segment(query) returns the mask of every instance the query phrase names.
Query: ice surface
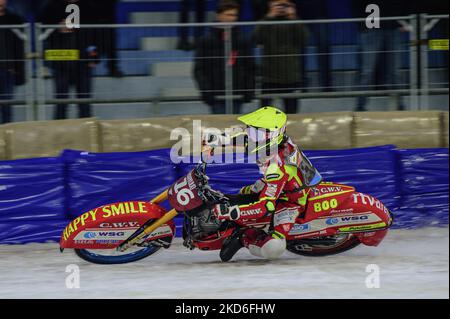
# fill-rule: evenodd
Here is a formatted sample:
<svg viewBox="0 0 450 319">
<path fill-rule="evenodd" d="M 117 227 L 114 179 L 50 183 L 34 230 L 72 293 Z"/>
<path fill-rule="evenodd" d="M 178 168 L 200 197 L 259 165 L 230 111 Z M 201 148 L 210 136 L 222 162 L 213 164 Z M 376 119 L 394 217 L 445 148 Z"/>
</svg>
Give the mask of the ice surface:
<svg viewBox="0 0 450 319">
<path fill-rule="evenodd" d="M 449 228 L 429 228 L 416 230 L 392 230 L 378 247 L 361 246 L 340 255 L 324 257 L 303 257 L 286 252 L 281 260 L 273 261 L 262 260 L 252 256 L 243 248 L 229 264 L 220 262 L 218 252 L 190 251 L 182 246 L 180 239 L 176 240 L 173 246 L 150 257 L 131 264 L 106 266 L 90 264 L 78 258 L 72 251 L 68 250 L 61 254 L 57 243 L 0 246 L 0 298 L 264 298 L 436 298 L 449 298 Z M 65 283 L 67 275 L 65 271 L 68 264 L 77 264 L 80 269 L 80 289 L 67 289 Z M 368 264 L 377 264 L 380 269 L 380 288 L 366 288 L 366 279 L 369 274 L 366 270 Z"/>
</svg>

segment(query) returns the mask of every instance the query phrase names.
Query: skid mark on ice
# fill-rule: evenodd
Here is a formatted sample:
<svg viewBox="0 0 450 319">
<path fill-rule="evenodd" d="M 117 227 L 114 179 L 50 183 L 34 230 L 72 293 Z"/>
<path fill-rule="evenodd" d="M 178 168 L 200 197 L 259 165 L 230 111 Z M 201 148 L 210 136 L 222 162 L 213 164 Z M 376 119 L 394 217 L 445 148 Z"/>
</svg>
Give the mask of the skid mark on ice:
<svg viewBox="0 0 450 319">
<path fill-rule="evenodd" d="M 381 245 L 375 248 L 362 245 L 344 254 L 319 258 L 303 257 L 286 252 L 282 259 L 274 261 L 263 260 L 252 256 L 243 248 L 231 263 L 220 263 L 218 252 L 188 251 L 178 239 L 170 249 L 161 251 L 156 255 L 135 263 L 123 265 L 95 265 L 82 261 L 70 250 L 60 253 L 57 244 L 33 244 L 21 246 L 0 246 L 0 297 L 9 298 L 284 298 L 449 298 L 448 228 L 391 231 Z M 69 264 L 77 264 L 80 268 L 80 289 L 65 289 L 65 267 Z M 381 289 L 368 289 L 365 285 L 367 264 L 377 264 L 380 268 Z"/>
</svg>

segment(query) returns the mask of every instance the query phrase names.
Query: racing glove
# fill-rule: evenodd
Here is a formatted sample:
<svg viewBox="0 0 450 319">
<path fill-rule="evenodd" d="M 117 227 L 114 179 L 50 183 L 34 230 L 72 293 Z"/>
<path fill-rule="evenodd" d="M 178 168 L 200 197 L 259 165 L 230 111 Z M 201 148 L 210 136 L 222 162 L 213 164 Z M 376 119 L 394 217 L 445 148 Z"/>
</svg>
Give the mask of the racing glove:
<svg viewBox="0 0 450 319">
<path fill-rule="evenodd" d="M 244 195 L 253 194 L 257 194 L 261 192 L 264 188 L 265 187 L 265 183 L 262 179 L 258 179 L 254 184 L 243 187 L 241 189 L 239 192 L 239 193 Z"/>
<path fill-rule="evenodd" d="M 240 218 L 240 210 L 238 206 L 237 205 L 233 206 L 230 206 L 226 204 L 222 203 L 218 204 L 216 204 L 213 208 L 213 212 L 216 217 L 220 220 L 236 220 Z"/>
</svg>

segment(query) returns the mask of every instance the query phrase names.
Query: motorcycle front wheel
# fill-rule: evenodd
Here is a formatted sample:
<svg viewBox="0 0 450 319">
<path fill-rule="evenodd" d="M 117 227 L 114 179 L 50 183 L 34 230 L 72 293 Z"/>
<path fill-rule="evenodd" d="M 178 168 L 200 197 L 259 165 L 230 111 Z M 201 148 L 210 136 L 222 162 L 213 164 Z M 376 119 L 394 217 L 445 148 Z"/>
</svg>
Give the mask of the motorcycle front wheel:
<svg viewBox="0 0 450 319">
<path fill-rule="evenodd" d="M 75 253 L 82 259 L 92 263 L 99 264 L 123 264 L 137 261 L 147 257 L 157 252 L 161 247 L 159 246 L 148 246 L 146 247 L 135 247 L 130 248 L 124 252 L 120 252 L 114 249 L 103 250 L 93 249 L 75 249 Z"/>
</svg>

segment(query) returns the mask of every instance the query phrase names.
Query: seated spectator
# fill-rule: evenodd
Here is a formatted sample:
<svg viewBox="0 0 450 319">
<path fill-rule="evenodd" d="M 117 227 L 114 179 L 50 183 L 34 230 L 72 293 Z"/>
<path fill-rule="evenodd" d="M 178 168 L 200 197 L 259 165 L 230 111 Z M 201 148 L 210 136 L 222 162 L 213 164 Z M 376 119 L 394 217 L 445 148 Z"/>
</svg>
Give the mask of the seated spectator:
<svg viewBox="0 0 450 319">
<path fill-rule="evenodd" d="M 276 24 L 272 25 L 258 25 L 254 31 L 254 37 L 256 44 L 261 46 L 263 50 L 262 63 L 262 94 L 291 93 L 300 89 L 302 85 L 303 72 L 301 58 L 302 48 L 305 44 L 307 33 L 303 25 L 297 24 Z M 269 2 L 269 7 L 267 15 L 262 21 L 274 21 L 297 20 L 297 15 L 295 6 L 290 0 L 273 0 Z M 283 98 L 284 106 L 286 113 L 297 113 L 297 98 Z M 261 106 L 270 105 L 272 99 L 262 99 Z"/>
<path fill-rule="evenodd" d="M 254 84 L 255 80 L 254 69 L 253 46 L 250 40 L 241 33 L 237 27 L 232 27 L 231 32 L 231 56 L 225 56 L 225 41 L 229 40 L 230 34 L 222 27 L 212 27 L 204 37 L 200 38 L 195 55 L 194 75 L 200 91 L 203 101 L 210 106 L 214 114 L 222 114 L 226 112 L 225 101 L 216 99 L 220 95 L 225 95 L 226 83 L 225 58 L 227 66 L 231 68 L 233 83 L 233 95 L 241 95 L 243 98 L 233 101 L 233 113 L 240 113 L 242 104 L 250 102 L 254 95 Z M 224 23 L 232 23 L 237 21 L 239 14 L 239 7 L 237 3 L 231 0 L 226 0 L 220 3 L 216 12 L 217 21 Z"/>
<path fill-rule="evenodd" d="M 14 93 L 14 87 L 24 83 L 24 47 L 23 42 L 11 29 L 5 28 L 0 28 L 0 107 L 1 123 L 7 123 L 12 121 L 12 106 L 8 104 L 2 104 L 2 101 L 12 100 Z M 15 25 L 22 24 L 23 22 L 22 18 L 7 9 L 7 0 L 0 0 L 0 26 L 7 25 Z"/>
</svg>

